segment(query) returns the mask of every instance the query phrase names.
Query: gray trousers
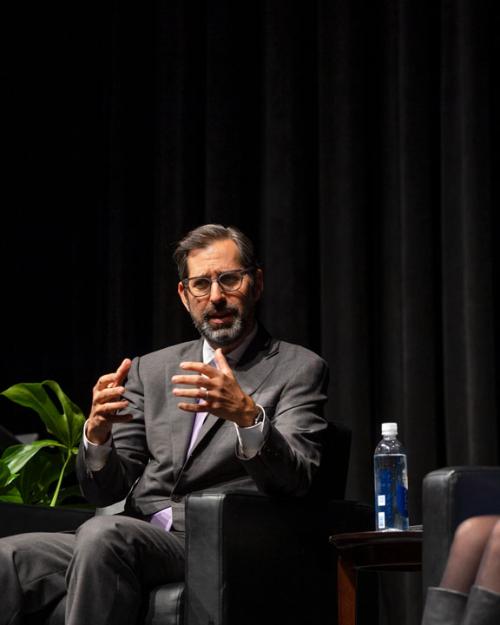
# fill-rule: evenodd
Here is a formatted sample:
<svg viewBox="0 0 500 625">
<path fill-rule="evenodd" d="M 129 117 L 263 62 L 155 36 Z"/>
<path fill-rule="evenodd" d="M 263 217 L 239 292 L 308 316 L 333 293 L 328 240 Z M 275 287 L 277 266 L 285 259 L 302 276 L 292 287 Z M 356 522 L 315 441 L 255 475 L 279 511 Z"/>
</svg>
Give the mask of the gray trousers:
<svg viewBox="0 0 500 625">
<path fill-rule="evenodd" d="M 159 584 L 178 581 L 184 579 L 184 535 L 165 531 L 142 520 L 120 515 L 112 516 L 96 516 L 87 521 L 74 533 L 31 533 L 16 535 L 0 539 L 0 591 L 2 598 L 0 608 L 0 625 L 20 625 L 23 621 L 23 615 L 37 613 L 66 595 L 66 625 L 91 625 L 135 624 L 139 618 L 145 591 Z"/>
</svg>

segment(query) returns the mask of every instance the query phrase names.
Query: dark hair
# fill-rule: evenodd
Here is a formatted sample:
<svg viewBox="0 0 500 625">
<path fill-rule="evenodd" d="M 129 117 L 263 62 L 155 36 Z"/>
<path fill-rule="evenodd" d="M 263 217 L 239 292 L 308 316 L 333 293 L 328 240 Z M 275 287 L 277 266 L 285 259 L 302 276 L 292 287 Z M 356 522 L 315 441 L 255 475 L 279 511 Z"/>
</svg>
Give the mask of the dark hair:
<svg viewBox="0 0 500 625">
<path fill-rule="evenodd" d="M 192 250 L 207 248 L 213 242 L 219 240 L 232 240 L 236 245 L 238 249 L 242 266 L 248 268 L 258 266 L 255 257 L 253 244 L 247 236 L 236 227 L 232 226 L 227 227 L 217 224 L 207 224 L 198 227 L 189 232 L 177 245 L 173 255 L 174 261 L 176 262 L 180 280 L 187 278 L 187 257 Z"/>
</svg>

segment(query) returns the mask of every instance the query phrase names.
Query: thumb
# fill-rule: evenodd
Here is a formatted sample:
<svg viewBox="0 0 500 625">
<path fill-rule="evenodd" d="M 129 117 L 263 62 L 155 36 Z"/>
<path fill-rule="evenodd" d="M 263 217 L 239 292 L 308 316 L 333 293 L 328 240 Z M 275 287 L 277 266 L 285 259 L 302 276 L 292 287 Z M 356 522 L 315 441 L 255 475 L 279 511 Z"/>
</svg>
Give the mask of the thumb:
<svg viewBox="0 0 500 625">
<path fill-rule="evenodd" d="M 129 358 L 125 358 L 119 366 L 115 374 L 115 386 L 120 385 L 123 380 L 127 375 L 131 365 L 131 361 Z"/>
</svg>

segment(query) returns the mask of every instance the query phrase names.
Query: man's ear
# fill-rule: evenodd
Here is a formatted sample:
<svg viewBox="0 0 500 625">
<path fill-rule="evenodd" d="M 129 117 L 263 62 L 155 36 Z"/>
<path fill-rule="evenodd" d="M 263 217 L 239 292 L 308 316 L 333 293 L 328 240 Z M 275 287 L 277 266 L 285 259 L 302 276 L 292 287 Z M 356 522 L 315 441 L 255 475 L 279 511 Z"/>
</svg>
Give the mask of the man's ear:
<svg viewBox="0 0 500 625">
<path fill-rule="evenodd" d="M 255 301 L 257 301 L 261 298 L 264 288 L 263 274 L 262 269 L 258 268 L 255 272 L 254 283 L 254 293 Z"/>
<path fill-rule="evenodd" d="M 178 282 L 178 293 L 181 300 L 184 306 L 189 313 L 190 311 L 189 305 L 187 297 L 186 292 L 186 291 L 182 282 Z"/>
</svg>

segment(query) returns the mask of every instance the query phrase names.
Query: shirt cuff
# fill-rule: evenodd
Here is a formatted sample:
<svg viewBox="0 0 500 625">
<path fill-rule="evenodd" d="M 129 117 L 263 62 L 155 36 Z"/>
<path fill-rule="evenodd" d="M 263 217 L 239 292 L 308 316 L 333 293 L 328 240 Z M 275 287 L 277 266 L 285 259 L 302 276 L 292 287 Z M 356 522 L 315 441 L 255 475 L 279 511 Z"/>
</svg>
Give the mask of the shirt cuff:
<svg viewBox="0 0 500 625">
<path fill-rule="evenodd" d="M 105 465 L 108 457 L 111 451 L 112 445 L 110 436 L 107 441 L 100 445 L 90 442 L 86 435 L 86 422 L 83 429 L 83 443 L 85 451 L 85 459 L 88 467 L 92 472 L 101 470 Z"/>
<path fill-rule="evenodd" d="M 250 459 L 257 455 L 265 441 L 270 425 L 264 409 L 261 405 L 256 404 L 262 414 L 262 420 L 258 423 L 252 426 L 246 427 L 240 427 L 236 424 L 235 424 L 238 440 L 238 455 L 244 459 Z"/>
</svg>

